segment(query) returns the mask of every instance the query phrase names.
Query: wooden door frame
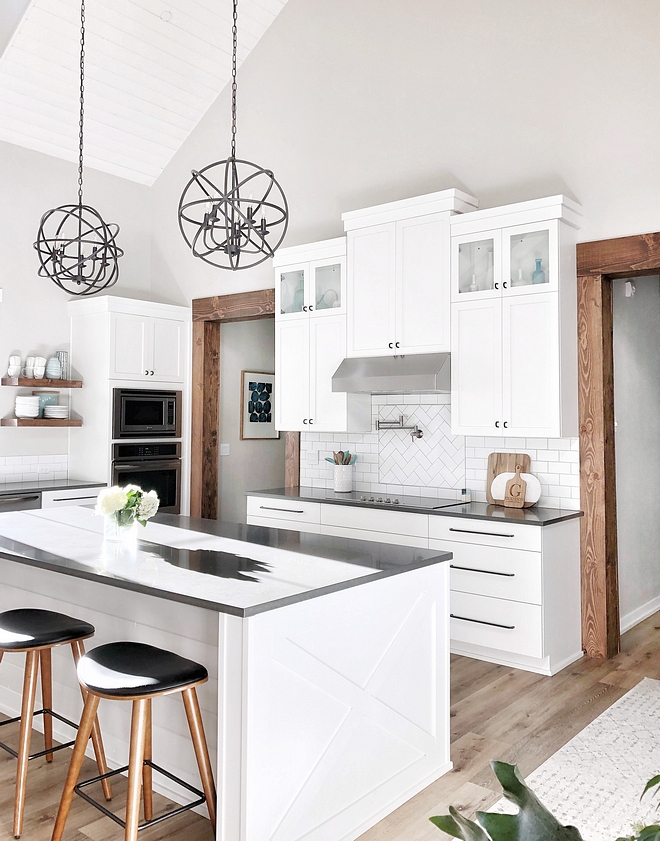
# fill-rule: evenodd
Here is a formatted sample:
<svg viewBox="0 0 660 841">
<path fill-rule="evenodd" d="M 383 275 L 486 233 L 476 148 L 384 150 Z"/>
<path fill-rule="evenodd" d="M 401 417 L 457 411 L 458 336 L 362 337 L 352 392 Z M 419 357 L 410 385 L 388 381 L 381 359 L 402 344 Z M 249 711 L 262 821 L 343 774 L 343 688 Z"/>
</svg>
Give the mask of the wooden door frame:
<svg viewBox="0 0 660 841">
<path fill-rule="evenodd" d="M 578 365 L 581 506 L 585 514 L 581 522 L 582 625 L 583 648 L 589 656 L 609 659 L 620 651 L 620 634 L 616 500 L 613 346 L 612 280 L 660 273 L 660 233 L 646 234 L 577 244 L 578 301 Z"/>
<path fill-rule="evenodd" d="M 220 330 L 222 324 L 275 317 L 275 294 L 272 288 L 263 290 L 192 300 L 192 385 L 190 516 L 217 519 L 218 493 L 220 367 Z M 285 432 L 285 487 L 293 487 L 299 484 L 300 432 Z"/>
</svg>

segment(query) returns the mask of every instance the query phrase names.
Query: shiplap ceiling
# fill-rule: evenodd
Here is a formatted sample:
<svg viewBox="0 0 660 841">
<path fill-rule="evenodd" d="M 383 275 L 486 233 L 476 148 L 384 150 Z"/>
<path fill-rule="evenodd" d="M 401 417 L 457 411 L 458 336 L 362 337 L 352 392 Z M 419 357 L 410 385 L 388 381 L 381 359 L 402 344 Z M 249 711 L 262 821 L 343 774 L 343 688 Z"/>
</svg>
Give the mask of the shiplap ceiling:
<svg viewBox="0 0 660 841">
<path fill-rule="evenodd" d="M 85 165 L 148 185 L 152 184 L 231 78 L 231 0 L 86 0 Z M 32 0 L 0 59 L 0 139 L 68 160 L 77 161 L 80 0 Z M 240 65 L 285 4 L 287 0 L 239 0 L 238 57 Z"/>
</svg>

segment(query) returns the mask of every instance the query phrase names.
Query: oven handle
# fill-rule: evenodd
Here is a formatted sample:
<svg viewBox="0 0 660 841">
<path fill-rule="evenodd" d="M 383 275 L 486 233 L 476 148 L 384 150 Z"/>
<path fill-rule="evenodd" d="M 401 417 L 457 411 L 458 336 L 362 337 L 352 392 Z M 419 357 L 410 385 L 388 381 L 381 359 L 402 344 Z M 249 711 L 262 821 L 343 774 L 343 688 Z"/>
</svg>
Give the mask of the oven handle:
<svg viewBox="0 0 660 841">
<path fill-rule="evenodd" d="M 157 459 L 146 459 L 135 462 L 131 462 L 113 461 L 113 469 L 117 470 L 126 469 L 132 469 L 132 470 L 144 468 L 181 468 L 181 459 L 177 459 L 164 461 Z"/>
</svg>

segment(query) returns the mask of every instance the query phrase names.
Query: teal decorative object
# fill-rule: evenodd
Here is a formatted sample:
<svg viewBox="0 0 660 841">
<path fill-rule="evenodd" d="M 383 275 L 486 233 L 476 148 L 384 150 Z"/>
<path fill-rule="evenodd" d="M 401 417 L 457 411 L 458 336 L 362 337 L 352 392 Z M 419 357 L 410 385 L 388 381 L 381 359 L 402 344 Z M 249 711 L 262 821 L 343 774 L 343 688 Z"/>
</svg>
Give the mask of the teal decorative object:
<svg viewBox="0 0 660 841">
<path fill-rule="evenodd" d="M 546 282 L 546 277 L 545 273 L 542 268 L 542 262 L 541 258 L 536 258 L 536 268 L 532 275 L 532 284 L 542 284 Z"/>
</svg>

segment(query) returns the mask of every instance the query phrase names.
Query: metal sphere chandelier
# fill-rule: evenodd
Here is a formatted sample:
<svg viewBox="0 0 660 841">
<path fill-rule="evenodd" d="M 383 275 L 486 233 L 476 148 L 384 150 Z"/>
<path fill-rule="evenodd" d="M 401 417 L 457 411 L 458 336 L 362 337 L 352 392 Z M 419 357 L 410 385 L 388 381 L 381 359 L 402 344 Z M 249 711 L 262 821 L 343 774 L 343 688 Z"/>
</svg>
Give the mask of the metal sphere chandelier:
<svg viewBox="0 0 660 841">
<path fill-rule="evenodd" d="M 235 271 L 255 266 L 272 256 L 284 239 L 288 223 L 288 208 L 285 196 L 272 171 L 236 157 L 236 112 L 237 0 L 233 0 L 232 53 L 232 103 L 231 152 L 228 159 L 210 164 L 198 171 L 194 169 L 181 197 L 178 210 L 179 224 L 183 237 L 195 256 L 216 267 Z"/>
<path fill-rule="evenodd" d="M 40 261 L 39 276 L 49 278 L 67 293 L 77 296 L 91 295 L 113 286 L 119 277 L 118 259 L 124 254 L 116 242 L 119 225 L 106 223 L 97 210 L 83 202 L 84 97 L 85 21 L 85 0 L 81 0 L 80 55 L 80 101 L 79 124 L 78 189 L 78 203 L 61 206 L 46 212 L 42 217 L 34 246 Z"/>
</svg>

